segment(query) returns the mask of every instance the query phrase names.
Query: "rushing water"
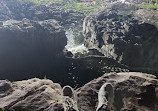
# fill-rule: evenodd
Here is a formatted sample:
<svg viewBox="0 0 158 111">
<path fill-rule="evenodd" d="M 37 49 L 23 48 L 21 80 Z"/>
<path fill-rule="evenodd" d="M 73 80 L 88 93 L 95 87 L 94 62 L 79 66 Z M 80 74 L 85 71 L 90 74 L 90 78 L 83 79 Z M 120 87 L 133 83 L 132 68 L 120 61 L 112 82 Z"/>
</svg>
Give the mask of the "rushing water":
<svg viewBox="0 0 158 111">
<path fill-rule="evenodd" d="M 73 31 L 72 28 L 68 28 L 70 29 L 67 29 L 65 33 L 66 33 L 67 40 L 67 44 L 66 47 L 68 50 L 76 46 L 75 41 L 75 36 Z"/>
<path fill-rule="evenodd" d="M 67 50 L 72 52 L 73 53 L 77 53 L 78 52 L 83 53 L 88 51 L 88 49 L 84 46 L 83 41 L 84 38 L 83 37 L 81 30 L 81 28 L 76 26 L 73 24 L 68 28 L 67 27 L 65 34 L 66 32 L 67 41 L 67 45 L 65 46 Z"/>
</svg>

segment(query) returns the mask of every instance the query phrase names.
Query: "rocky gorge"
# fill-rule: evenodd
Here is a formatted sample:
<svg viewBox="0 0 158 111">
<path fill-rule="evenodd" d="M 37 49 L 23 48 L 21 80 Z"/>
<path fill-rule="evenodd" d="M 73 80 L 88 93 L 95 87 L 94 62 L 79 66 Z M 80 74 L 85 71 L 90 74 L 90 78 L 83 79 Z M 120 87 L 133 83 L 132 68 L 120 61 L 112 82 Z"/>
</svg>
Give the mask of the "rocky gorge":
<svg viewBox="0 0 158 111">
<path fill-rule="evenodd" d="M 98 104 L 98 92 L 101 86 L 105 83 L 109 83 L 113 85 L 114 93 L 114 102 L 111 111 L 157 111 L 158 107 L 158 82 L 157 78 L 158 56 L 157 46 L 158 42 L 158 11 L 139 7 L 135 1 L 99 1 L 83 0 L 72 2 L 71 0 L 67 0 L 62 2 L 55 0 L 48 3 L 43 1 L 41 4 L 37 1 L 32 2 L 23 0 L 0 0 L 0 83 L 0 111 L 64 111 L 63 102 L 61 99 L 62 95 L 62 86 L 69 85 L 74 88 L 77 95 L 77 106 L 80 111 L 95 111 Z M 139 3 L 149 3 L 146 1 L 139 1 Z M 75 49 L 74 53 L 70 48 Z M 95 12 L 91 10 L 95 8 Z M 72 3 L 71 7 L 68 6 Z"/>
<path fill-rule="evenodd" d="M 24 2 L 17 0 L 14 1 L 8 0 L 6 1 L 1 1 L 1 7 L 3 7 L 4 13 L 1 13 L 0 32 L 1 46 L 0 50 L 1 54 L 0 53 L 1 66 L 0 70 L 1 76 L 0 74 L 1 79 L 8 79 L 12 81 L 26 79 L 34 77 L 38 77 L 43 78 L 46 76 L 47 78 L 51 78 L 53 81 L 61 83 L 63 85 L 69 84 L 74 87 L 81 86 L 92 79 L 100 76 L 106 72 L 115 71 L 117 72 L 122 71 L 130 71 L 125 66 L 118 63 L 114 60 L 109 58 L 100 57 L 92 52 L 94 56 L 90 56 L 78 58 L 73 58 L 71 52 L 66 51 L 65 46 L 69 43 L 68 45 L 72 46 L 72 43 L 67 42 L 66 32 L 65 25 L 69 31 L 68 23 L 73 31 L 80 32 L 82 25 L 77 27 L 74 31 L 74 27 L 79 24 L 82 20 L 76 23 L 76 20 L 80 18 L 74 17 L 77 15 L 72 15 L 76 12 L 61 11 L 64 10 L 62 7 L 58 7 L 59 5 L 58 3 L 49 5 L 48 6 L 44 5 L 36 5 L 32 3 L 28 2 Z M 87 79 L 84 75 L 88 73 L 92 76 Z M 10 17 L 6 15 L 10 13 Z M 75 24 L 72 28 L 71 24 Z M 61 81 L 64 77 L 65 81 Z M 81 55 L 79 53 L 78 57 Z M 82 82 L 79 81 L 82 80 Z M 69 81 L 69 83 L 66 82 Z"/>
</svg>

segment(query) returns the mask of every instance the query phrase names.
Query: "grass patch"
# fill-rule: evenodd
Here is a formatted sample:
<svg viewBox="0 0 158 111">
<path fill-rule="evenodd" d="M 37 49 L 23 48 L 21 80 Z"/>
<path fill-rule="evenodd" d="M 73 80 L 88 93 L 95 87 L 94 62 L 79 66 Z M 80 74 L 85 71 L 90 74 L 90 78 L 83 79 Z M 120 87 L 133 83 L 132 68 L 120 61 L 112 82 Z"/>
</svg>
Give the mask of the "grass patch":
<svg viewBox="0 0 158 111">
<path fill-rule="evenodd" d="M 65 2 L 62 1 L 64 0 L 23 0 L 21 1 L 27 2 L 31 2 L 37 5 L 43 4 L 56 3 L 60 3 L 62 4 L 61 6 L 61 8 L 64 8 L 65 10 L 72 11 L 79 14 L 85 15 L 85 16 L 96 10 L 98 5 L 103 4 L 103 0 L 100 0 L 94 1 L 93 5 L 89 6 L 85 6 L 83 3 L 76 0 L 69 0 Z M 63 4 L 61 3 L 63 3 L 65 4 Z"/>
<path fill-rule="evenodd" d="M 6 111 L 5 110 L 4 106 L 3 108 L 1 108 L 2 111 Z"/>
<path fill-rule="evenodd" d="M 85 15 L 90 14 L 88 13 L 92 12 L 96 10 L 96 6 L 86 6 L 82 3 L 77 1 L 78 0 L 70 0 L 70 1 L 64 4 L 63 8 L 64 8 L 69 11 L 73 11 L 77 13 L 83 13 Z"/>
<path fill-rule="evenodd" d="M 158 9 L 158 3 L 157 5 L 147 4 L 140 4 L 139 6 L 143 8 L 152 9 Z M 157 1 L 158 1 L 158 0 L 157 0 Z"/>
<path fill-rule="evenodd" d="M 132 14 L 130 13 L 126 14 L 123 15 L 118 17 L 119 22 L 120 21 L 129 17 L 131 17 Z"/>
<path fill-rule="evenodd" d="M 49 0 L 23 0 L 21 1 L 27 2 L 31 2 L 37 4 L 37 5 L 45 3 L 49 3 L 51 1 Z"/>
<path fill-rule="evenodd" d="M 120 15 L 116 17 L 111 18 L 111 23 L 113 21 L 117 21 L 121 22 L 123 20 L 130 18 L 132 15 L 133 14 L 129 12 L 129 13 L 122 15 Z"/>
<path fill-rule="evenodd" d="M 151 0 L 154 2 L 158 3 L 158 0 Z"/>
<path fill-rule="evenodd" d="M 59 2 L 60 3 L 64 1 L 62 0 L 23 0 L 21 1 L 27 2 L 31 2 L 38 5 L 43 4 L 54 3 L 52 2 L 56 3 Z"/>
</svg>

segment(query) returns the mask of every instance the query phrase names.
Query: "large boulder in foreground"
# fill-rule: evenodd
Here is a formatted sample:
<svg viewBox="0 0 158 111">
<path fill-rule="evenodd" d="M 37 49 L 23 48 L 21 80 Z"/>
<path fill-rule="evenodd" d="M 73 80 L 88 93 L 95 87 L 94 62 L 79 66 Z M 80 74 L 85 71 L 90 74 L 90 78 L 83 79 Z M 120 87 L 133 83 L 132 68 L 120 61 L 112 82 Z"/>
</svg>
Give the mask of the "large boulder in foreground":
<svg viewBox="0 0 158 111">
<path fill-rule="evenodd" d="M 1 73 L 7 71 L 12 70 L 12 72 L 16 72 L 16 70 L 21 70 L 28 67 L 34 66 L 38 67 L 38 66 L 48 62 L 53 61 L 56 56 L 62 55 L 62 52 L 64 48 L 67 43 L 67 39 L 65 33 L 63 29 L 55 20 L 51 19 L 43 21 L 31 21 L 27 19 L 23 19 L 22 21 L 10 20 L 3 22 L 0 26 L 0 62 L 1 60 L 0 69 Z"/>
<path fill-rule="evenodd" d="M 93 48 L 97 49 L 107 57 L 112 58 L 117 61 L 135 69 L 143 71 L 143 70 L 156 73 L 158 70 L 157 71 L 158 63 L 158 52 L 157 48 L 158 40 L 158 11 L 156 10 L 139 9 L 137 6 L 131 4 L 113 3 L 114 4 L 109 4 L 107 8 L 105 8 L 101 11 L 99 11 L 86 17 L 83 24 L 83 33 L 85 37 L 85 40 L 84 45 L 89 48 Z"/>
<path fill-rule="evenodd" d="M 12 82 L 5 80 L 1 80 L 0 83 L 0 111 L 29 111 L 64 111 L 63 108 L 62 104 L 57 101 L 59 101 L 61 100 L 62 90 L 61 86 L 59 84 L 55 83 L 54 84 L 51 80 L 47 80 L 45 79 L 41 80 L 36 78 L 33 79 L 20 81 L 16 82 Z"/>
<path fill-rule="evenodd" d="M 104 83 L 110 83 L 113 85 L 114 93 L 114 104 L 113 102 L 114 111 L 157 111 L 158 107 L 158 78 L 157 80 L 155 76 L 149 74 L 134 72 L 131 72 L 127 73 L 108 73 L 98 78 L 91 81 L 82 87 L 78 89 L 77 88 L 78 96 L 78 105 L 79 111 L 96 111 L 97 106 L 98 102 L 98 94 L 99 90 Z"/>
<path fill-rule="evenodd" d="M 155 76 L 148 74 L 135 72 L 131 72 L 127 73 L 107 73 L 101 77 L 98 78 L 93 80 L 86 84 L 82 87 L 77 89 L 76 91 L 78 96 L 78 107 L 79 111 L 96 111 L 96 109 L 98 102 L 98 92 L 101 86 L 105 83 L 110 83 L 113 85 L 114 93 L 114 104 L 113 102 L 114 111 L 157 111 L 158 107 L 158 78 L 157 80 Z M 63 106 L 62 99 L 62 88 L 58 83 L 54 83 L 50 80 L 33 78 L 33 79 L 26 80 L 14 82 L 11 82 L 7 80 L 0 80 L 0 111 L 54 111 L 64 111 Z"/>
</svg>

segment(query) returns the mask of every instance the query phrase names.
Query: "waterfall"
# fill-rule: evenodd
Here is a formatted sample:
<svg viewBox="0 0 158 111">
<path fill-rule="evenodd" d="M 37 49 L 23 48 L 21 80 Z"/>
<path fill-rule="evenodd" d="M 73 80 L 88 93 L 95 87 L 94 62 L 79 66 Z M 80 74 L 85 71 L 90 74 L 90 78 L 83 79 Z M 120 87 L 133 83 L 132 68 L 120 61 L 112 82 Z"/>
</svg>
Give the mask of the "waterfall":
<svg viewBox="0 0 158 111">
<path fill-rule="evenodd" d="M 65 33 L 67 38 L 67 45 L 65 46 L 67 50 L 68 48 L 68 50 L 76 46 L 75 42 L 74 38 L 75 40 L 75 36 L 72 28 L 68 28 L 70 29 L 67 29 Z"/>
<path fill-rule="evenodd" d="M 73 24 L 71 24 L 66 30 L 65 35 L 66 33 L 67 41 L 67 45 L 64 47 L 69 51 L 70 51 L 74 54 L 78 52 L 82 53 L 87 52 L 88 52 L 88 49 L 84 46 L 83 41 L 83 36 L 81 31 L 82 29 L 82 27 L 76 26 Z"/>
</svg>

